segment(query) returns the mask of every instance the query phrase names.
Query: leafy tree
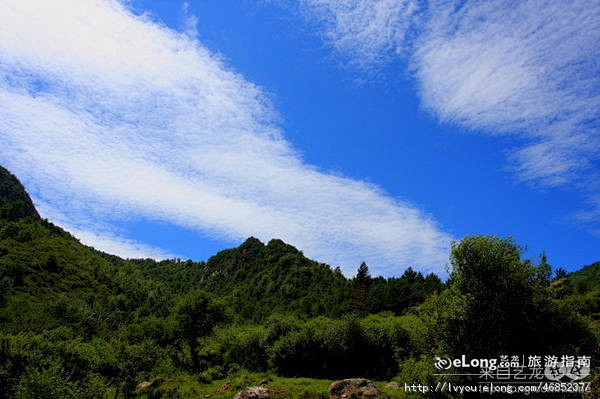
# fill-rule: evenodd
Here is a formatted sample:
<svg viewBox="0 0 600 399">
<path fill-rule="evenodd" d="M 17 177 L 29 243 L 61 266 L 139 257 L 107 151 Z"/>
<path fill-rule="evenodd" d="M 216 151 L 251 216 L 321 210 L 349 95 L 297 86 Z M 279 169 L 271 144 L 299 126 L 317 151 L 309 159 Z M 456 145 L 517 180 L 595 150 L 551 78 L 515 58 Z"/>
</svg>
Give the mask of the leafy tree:
<svg viewBox="0 0 600 399">
<path fill-rule="evenodd" d="M 587 348 L 593 347 L 593 340 L 585 322 L 571 311 L 552 302 L 546 284 L 549 274 L 544 259 L 539 267 L 521 259 L 522 249 L 509 238 L 476 235 L 464 238 L 461 242 L 452 244 L 451 257 L 452 266 L 450 294 L 444 306 L 446 310 L 439 327 L 442 338 L 442 345 L 449 354 L 456 356 L 465 355 L 469 357 L 494 357 L 504 354 L 553 353 L 570 352 L 575 354 L 576 347 Z"/>
<path fill-rule="evenodd" d="M 557 268 L 555 271 L 555 279 L 559 279 L 567 277 L 567 271 L 563 268 Z"/>
<path fill-rule="evenodd" d="M 198 345 L 198 339 L 211 333 L 215 325 L 228 319 L 228 314 L 226 306 L 223 301 L 215 299 L 210 295 L 204 291 L 198 289 L 189 292 L 180 299 L 175 309 L 174 316 L 178 323 L 178 329 L 181 336 L 189 346 L 193 369 L 199 370 Z"/>
<path fill-rule="evenodd" d="M 551 265 L 547 261 L 547 256 L 544 251 L 540 256 L 540 261 L 535 271 L 535 276 L 540 284 L 545 286 L 549 285 L 551 279 L 552 273 L 552 269 Z"/>
<path fill-rule="evenodd" d="M 359 312 L 365 312 L 368 306 L 369 290 L 372 281 L 367 264 L 363 261 L 358 268 L 357 273 L 353 281 L 354 297 L 354 309 Z"/>
</svg>

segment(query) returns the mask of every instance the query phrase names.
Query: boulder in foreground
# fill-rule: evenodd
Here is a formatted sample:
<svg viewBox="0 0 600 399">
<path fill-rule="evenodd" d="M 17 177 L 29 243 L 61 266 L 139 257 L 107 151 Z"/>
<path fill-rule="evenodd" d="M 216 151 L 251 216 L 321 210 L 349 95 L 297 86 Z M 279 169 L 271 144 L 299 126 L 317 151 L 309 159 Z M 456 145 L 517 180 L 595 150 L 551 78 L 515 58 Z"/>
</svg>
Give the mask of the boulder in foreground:
<svg viewBox="0 0 600 399">
<path fill-rule="evenodd" d="M 267 387 L 257 386 L 259 387 L 249 387 L 238 393 L 232 398 L 234 399 L 270 399 L 269 390 Z"/>
<path fill-rule="evenodd" d="M 351 379 L 346 379 L 334 382 L 329 386 L 328 393 L 330 399 L 345 399 L 350 398 L 353 394 L 360 398 L 379 399 L 383 399 L 383 395 L 370 380 L 362 378 L 353 378 Z"/>
</svg>

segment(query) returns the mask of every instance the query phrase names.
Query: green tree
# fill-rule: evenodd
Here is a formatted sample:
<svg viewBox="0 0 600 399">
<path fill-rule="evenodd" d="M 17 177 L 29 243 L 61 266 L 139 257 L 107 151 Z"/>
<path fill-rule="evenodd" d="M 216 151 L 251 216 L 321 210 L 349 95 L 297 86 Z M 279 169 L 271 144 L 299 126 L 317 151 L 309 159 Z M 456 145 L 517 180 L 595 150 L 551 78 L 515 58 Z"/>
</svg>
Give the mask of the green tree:
<svg viewBox="0 0 600 399">
<path fill-rule="evenodd" d="M 215 299 L 207 293 L 201 290 L 193 290 L 182 297 L 178 303 L 175 310 L 175 317 L 178 323 L 178 328 L 181 336 L 189 346 L 193 369 L 197 371 L 199 367 L 198 346 L 198 338 L 209 335 L 212 331 L 215 325 L 228 319 L 228 311 L 226 305 L 223 301 Z"/>
<path fill-rule="evenodd" d="M 563 268 L 560 267 L 556 269 L 554 275 L 555 273 L 555 279 L 559 279 L 567 277 L 567 271 Z"/>
<path fill-rule="evenodd" d="M 451 283 L 451 291 L 449 311 L 442 329 L 449 352 L 454 356 L 465 355 L 470 357 L 495 356 L 501 353 L 520 354 L 522 349 L 528 348 L 533 339 L 531 332 L 535 330 L 533 325 L 534 299 L 534 267 L 528 263 L 521 261 L 522 249 L 509 238 L 476 235 L 466 237 L 460 242 L 452 243 L 451 256 L 452 270 L 450 275 Z"/>
<path fill-rule="evenodd" d="M 547 261 L 547 256 L 545 250 L 540 256 L 540 261 L 536 269 L 536 278 L 541 284 L 546 286 L 549 285 L 552 275 L 552 269 L 551 265 Z"/>
<path fill-rule="evenodd" d="M 357 273 L 353 281 L 354 293 L 354 309 L 359 312 L 363 312 L 366 311 L 368 305 L 369 289 L 372 281 L 367 264 L 363 261 L 357 270 Z"/>
<path fill-rule="evenodd" d="M 441 320 L 442 345 L 450 355 L 472 357 L 496 357 L 503 354 L 558 353 L 575 353 L 576 348 L 592 348 L 594 344 L 586 323 L 571 310 L 560 306 L 552 301 L 547 282 L 549 277 L 547 264 L 544 258 L 538 267 L 520 258 L 523 250 L 509 238 L 474 235 L 453 243 L 451 253 L 450 295 L 444 305 L 445 313 Z"/>
<path fill-rule="evenodd" d="M 360 283 L 367 283 L 369 282 L 371 278 L 368 266 L 365 262 L 362 262 L 358 269 L 357 270 L 356 281 Z"/>
</svg>

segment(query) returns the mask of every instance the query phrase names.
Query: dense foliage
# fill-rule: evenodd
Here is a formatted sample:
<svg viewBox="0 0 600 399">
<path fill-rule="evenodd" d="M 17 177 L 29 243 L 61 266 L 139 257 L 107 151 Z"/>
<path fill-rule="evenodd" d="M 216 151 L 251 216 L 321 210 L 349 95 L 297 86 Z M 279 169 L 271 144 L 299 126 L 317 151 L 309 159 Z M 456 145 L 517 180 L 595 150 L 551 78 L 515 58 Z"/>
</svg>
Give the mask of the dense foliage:
<svg viewBox="0 0 600 399">
<path fill-rule="evenodd" d="M 205 262 L 170 260 L 156 262 L 150 259 L 129 261 L 140 269 L 144 277 L 164 282 L 176 292 L 180 293 L 199 287 L 226 299 L 232 309 L 237 320 L 261 321 L 273 313 L 290 313 L 302 318 L 322 316 L 338 317 L 355 311 L 364 314 L 390 310 L 399 316 L 411 307 L 424 301 L 427 296 L 444 288 L 441 280 L 434 273 L 425 276 L 408 268 L 400 278 L 371 278 L 366 265 L 361 265 L 366 276 L 361 276 L 361 268 L 354 279 L 347 280 L 338 268 L 333 269 L 327 265 L 310 260 L 295 248 L 279 240 L 272 240 L 265 245 L 255 238 L 249 238 L 240 247 L 222 251 Z"/>
<path fill-rule="evenodd" d="M 600 262 L 595 262 L 595 263 L 585 266 L 579 270 L 566 276 L 565 276 L 574 290 L 580 293 L 588 292 L 600 286 Z"/>
<path fill-rule="evenodd" d="M 549 289 L 551 271 L 544 258 L 537 266 L 521 259 L 522 250 L 512 240 L 494 237 L 470 236 L 453 245 L 451 256 L 453 266 L 449 299 L 446 307 L 451 310 L 443 317 L 441 328 L 443 344 L 452 355 L 457 357 L 463 354 L 471 358 L 479 357 L 498 357 L 502 354 L 526 355 L 533 353 L 577 353 L 578 348 L 589 354 L 594 346 L 580 347 L 583 343 L 593 344 L 593 338 L 586 339 L 586 334 L 590 334 L 586 322 L 569 310 L 551 301 Z M 489 312 L 500 307 L 503 312 Z"/>
<path fill-rule="evenodd" d="M 244 372 L 270 372 L 290 377 L 336 378 L 359 376 L 385 380 L 432 381 L 432 354 L 492 356 L 501 352 L 524 353 L 568 353 L 593 355 L 598 346 L 600 287 L 592 278 L 599 267 L 592 265 L 575 274 L 560 273 L 553 279 L 545 257 L 536 265 L 522 258 L 520 248 L 510 239 L 474 235 L 454 244 L 451 255 L 452 267 L 447 284 L 432 274 L 426 276 L 409 268 L 398 278 L 371 277 L 366 263 L 359 266 L 356 276 L 348 280 L 339 270 L 306 258 L 301 252 L 277 239 L 265 244 L 252 237 L 237 248 L 222 251 L 205 262 L 182 261 L 126 260 L 88 248 L 57 226 L 40 219 L 24 189 L 12 175 L 0 169 L 0 375 L 0 398 L 124 398 L 139 395 L 150 397 L 197 397 L 188 387 Z M 153 383 L 148 387 L 137 387 L 142 380 Z"/>
</svg>

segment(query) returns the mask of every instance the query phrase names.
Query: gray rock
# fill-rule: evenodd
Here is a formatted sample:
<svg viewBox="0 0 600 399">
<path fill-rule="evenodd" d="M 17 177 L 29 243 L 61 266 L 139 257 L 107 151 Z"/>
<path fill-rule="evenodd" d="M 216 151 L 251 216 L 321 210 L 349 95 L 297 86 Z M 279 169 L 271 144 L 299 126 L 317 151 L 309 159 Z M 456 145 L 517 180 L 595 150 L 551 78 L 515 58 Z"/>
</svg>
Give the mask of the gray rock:
<svg viewBox="0 0 600 399">
<path fill-rule="evenodd" d="M 237 393 L 233 398 L 234 399 L 270 399 L 270 393 L 269 389 L 265 387 L 258 386 L 256 387 L 251 387 L 247 388 L 242 391 Z"/>
<path fill-rule="evenodd" d="M 380 392 L 370 380 L 362 378 L 354 378 L 352 379 L 346 379 L 332 383 L 329 387 L 328 392 L 330 399 L 345 399 L 350 398 L 352 394 L 360 398 L 379 399 L 383 399 L 384 397 L 381 391 Z"/>
</svg>

